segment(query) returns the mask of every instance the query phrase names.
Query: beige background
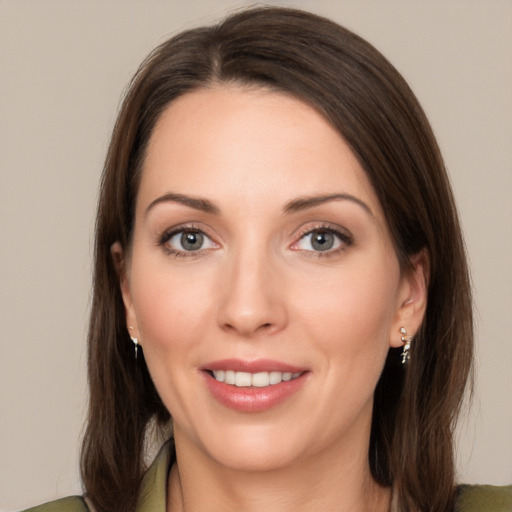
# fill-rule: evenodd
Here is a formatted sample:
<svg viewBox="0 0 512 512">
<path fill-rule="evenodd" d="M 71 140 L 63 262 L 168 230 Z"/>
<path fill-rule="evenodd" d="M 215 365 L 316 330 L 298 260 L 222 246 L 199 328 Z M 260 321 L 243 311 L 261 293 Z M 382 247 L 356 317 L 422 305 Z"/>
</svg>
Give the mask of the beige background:
<svg viewBox="0 0 512 512">
<path fill-rule="evenodd" d="M 77 452 L 86 395 L 84 343 L 89 297 L 91 243 L 96 190 L 104 154 L 123 88 L 146 53 L 172 32 L 209 21 L 242 4 L 238 1 L 0 0 L 0 493 L 0 511 L 12 510 L 80 490 L 77 469 Z M 325 14 L 361 34 L 383 51 L 406 77 L 428 113 L 443 150 L 461 212 L 472 267 L 478 315 L 478 372 L 476 398 L 471 413 L 460 429 L 459 472 L 461 481 L 503 484 L 512 481 L 512 199 L 512 1 L 500 0 L 306 1 L 282 2 Z"/>
</svg>

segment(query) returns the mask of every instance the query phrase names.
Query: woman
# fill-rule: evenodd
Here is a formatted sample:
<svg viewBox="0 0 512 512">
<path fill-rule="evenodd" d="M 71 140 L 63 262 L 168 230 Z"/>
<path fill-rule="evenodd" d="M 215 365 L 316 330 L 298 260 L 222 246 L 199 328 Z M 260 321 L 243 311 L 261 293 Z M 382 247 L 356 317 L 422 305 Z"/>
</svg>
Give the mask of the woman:
<svg viewBox="0 0 512 512">
<path fill-rule="evenodd" d="M 471 370 L 472 350 L 471 298 L 463 244 L 452 195 L 437 145 L 420 106 L 398 72 L 368 43 L 326 19 L 295 10 L 264 8 L 237 13 L 217 26 L 185 32 L 158 47 L 137 72 L 120 112 L 105 165 L 97 222 L 93 305 L 89 337 L 90 408 L 82 455 L 82 476 L 87 495 L 47 505 L 47 510 L 127 511 L 132 510 L 317 510 L 432 511 L 469 510 L 479 500 L 506 508 L 511 490 L 455 487 L 452 431 Z M 145 474 L 147 447 L 167 431 L 172 416 L 173 435 Z"/>
</svg>

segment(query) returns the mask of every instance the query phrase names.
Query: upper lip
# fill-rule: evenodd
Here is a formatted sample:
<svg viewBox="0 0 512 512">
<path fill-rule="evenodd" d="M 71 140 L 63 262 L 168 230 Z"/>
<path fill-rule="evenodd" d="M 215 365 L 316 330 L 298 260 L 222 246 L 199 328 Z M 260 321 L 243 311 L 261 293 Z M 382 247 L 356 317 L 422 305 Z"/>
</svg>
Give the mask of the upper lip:
<svg viewBox="0 0 512 512">
<path fill-rule="evenodd" d="M 275 371 L 296 373 L 306 371 L 306 368 L 293 365 L 275 360 L 265 359 L 258 359 L 250 361 L 232 358 L 213 361 L 202 366 L 201 370 L 230 370 L 240 372 L 254 373 Z"/>
</svg>

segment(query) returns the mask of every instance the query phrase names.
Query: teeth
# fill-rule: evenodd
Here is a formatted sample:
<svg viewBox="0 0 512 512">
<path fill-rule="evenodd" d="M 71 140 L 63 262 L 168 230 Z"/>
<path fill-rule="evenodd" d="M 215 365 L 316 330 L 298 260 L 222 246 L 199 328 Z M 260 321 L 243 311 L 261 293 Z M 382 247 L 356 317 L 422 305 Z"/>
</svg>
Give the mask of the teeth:
<svg viewBox="0 0 512 512">
<path fill-rule="evenodd" d="M 259 387 L 265 387 L 270 385 L 269 373 L 267 372 L 260 372 L 252 375 L 251 382 L 252 386 Z"/>
<path fill-rule="evenodd" d="M 240 387 L 244 387 L 251 386 L 252 382 L 252 376 L 250 373 L 244 372 L 235 372 L 235 386 Z"/>
<path fill-rule="evenodd" d="M 213 375 L 217 381 L 232 385 L 239 387 L 266 387 L 266 386 L 278 384 L 284 381 L 289 381 L 300 376 L 301 372 L 292 373 L 290 372 L 281 372 L 277 371 L 253 373 L 245 372 L 237 372 L 230 370 L 214 370 Z"/>
<path fill-rule="evenodd" d="M 280 383 L 283 379 L 282 378 L 282 372 L 274 371 L 270 372 L 269 373 L 269 384 L 273 385 L 276 384 Z"/>
</svg>

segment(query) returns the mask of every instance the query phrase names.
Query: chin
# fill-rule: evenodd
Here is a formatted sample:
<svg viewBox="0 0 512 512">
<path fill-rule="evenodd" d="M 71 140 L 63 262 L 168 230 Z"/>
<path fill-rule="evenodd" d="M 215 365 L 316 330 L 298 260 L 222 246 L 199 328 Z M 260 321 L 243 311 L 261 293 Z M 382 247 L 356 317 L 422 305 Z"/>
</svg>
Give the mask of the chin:
<svg viewBox="0 0 512 512">
<path fill-rule="evenodd" d="M 305 442 L 293 435 L 282 435 L 287 429 L 279 429 L 275 426 L 263 425 L 233 425 L 221 433 L 216 430 L 210 430 L 203 436 L 199 435 L 195 443 L 196 447 L 214 463 L 231 470 L 245 472 L 265 472 L 282 469 L 291 465 L 304 454 Z"/>
<path fill-rule="evenodd" d="M 250 448 L 234 446 L 231 448 L 225 449 L 217 455 L 216 462 L 228 469 L 239 472 L 256 472 L 260 473 L 276 471 L 288 467 L 292 466 L 294 461 L 297 457 L 297 450 L 290 450 L 284 449 L 273 444 L 254 443 Z"/>
</svg>

